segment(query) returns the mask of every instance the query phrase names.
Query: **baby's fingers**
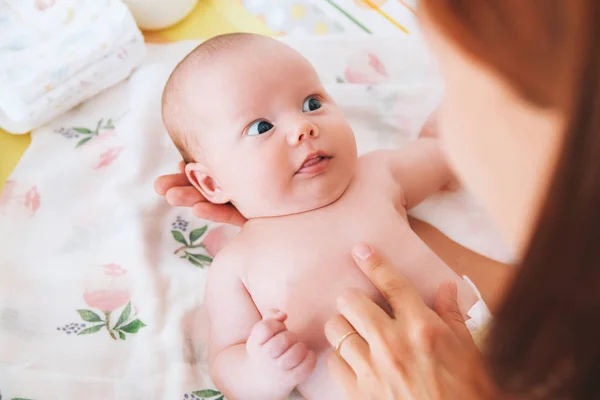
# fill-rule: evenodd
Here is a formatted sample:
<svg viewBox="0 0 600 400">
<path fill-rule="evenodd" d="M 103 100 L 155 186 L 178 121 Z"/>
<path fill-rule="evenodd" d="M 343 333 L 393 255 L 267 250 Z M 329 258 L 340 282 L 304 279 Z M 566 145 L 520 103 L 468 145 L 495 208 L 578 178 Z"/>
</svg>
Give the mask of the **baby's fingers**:
<svg viewBox="0 0 600 400">
<path fill-rule="evenodd" d="M 273 358 L 278 358 L 297 342 L 297 338 L 295 334 L 290 331 L 286 330 L 277 334 L 264 344 L 265 349 L 268 355 Z"/>
<path fill-rule="evenodd" d="M 293 344 L 290 348 L 277 359 L 279 366 L 284 370 L 291 370 L 296 368 L 300 366 L 310 355 L 314 356 L 314 353 L 308 349 L 305 343 L 298 342 Z"/>
<path fill-rule="evenodd" d="M 276 335 L 286 330 L 286 328 L 283 322 L 273 319 L 268 319 L 259 322 L 254 326 L 248 339 L 247 345 L 252 347 L 255 346 L 261 346 L 264 344 Z"/>
<path fill-rule="evenodd" d="M 304 381 L 311 375 L 314 370 L 316 366 L 317 359 L 315 353 L 312 351 L 308 350 L 303 360 L 295 367 L 290 370 L 290 374 L 291 373 L 296 384 L 298 384 Z"/>
</svg>

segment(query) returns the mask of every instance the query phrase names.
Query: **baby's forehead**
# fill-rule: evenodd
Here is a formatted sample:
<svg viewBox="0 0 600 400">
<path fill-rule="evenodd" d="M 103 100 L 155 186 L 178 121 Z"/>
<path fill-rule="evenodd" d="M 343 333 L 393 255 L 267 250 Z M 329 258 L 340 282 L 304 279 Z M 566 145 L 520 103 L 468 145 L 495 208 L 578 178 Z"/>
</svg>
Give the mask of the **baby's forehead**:
<svg viewBox="0 0 600 400">
<path fill-rule="evenodd" d="M 262 38 L 258 40 L 249 40 L 239 45 L 221 50 L 209 57 L 199 57 L 193 61 L 193 67 L 188 69 L 189 76 L 194 78 L 195 84 L 206 84 L 210 83 L 221 84 L 233 81 L 241 81 L 256 84 L 264 83 L 274 77 L 284 75 L 289 78 L 318 81 L 318 77 L 311 64 L 300 54 L 288 46 L 271 38 Z"/>
<path fill-rule="evenodd" d="M 188 101 L 193 105 L 202 105 L 204 109 L 223 106 L 222 102 L 227 102 L 227 109 L 233 110 L 245 105 L 249 102 L 264 102 L 267 98 L 283 96 L 287 93 L 293 93 L 313 90 L 321 85 L 318 76 L 308 61 L 293 51 L 284 51 L 280 54 L 269 52 L 259 46 L 250 46 L 211 60 L 206 63 L 201 63 L 187 72 L 185 91 L 189 94 Z M 309 95 L 314 93 L 305 93 Z"/>
</svg>

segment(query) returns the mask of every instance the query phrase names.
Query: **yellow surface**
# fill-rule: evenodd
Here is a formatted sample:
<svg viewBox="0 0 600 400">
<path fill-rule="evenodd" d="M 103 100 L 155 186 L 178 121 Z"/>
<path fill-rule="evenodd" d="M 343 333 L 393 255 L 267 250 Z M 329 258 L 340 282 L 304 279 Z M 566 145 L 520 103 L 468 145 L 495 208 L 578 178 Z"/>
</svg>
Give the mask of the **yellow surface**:
<svg viewBox="0 0 600 400">
<path fill-rule="evenodd" d="M 16 165 L 24 152 L 30 143 L 30 135 L 12 135 L 5 132 L 0 129 L 0 191 L 1 191 L 5 181 L 10 173 Z"/>
<path fill-rule="evenodd" d="M 196 8 L 186 19 L 174 26 L 161 31 L 151 32 L 144 32 L 147 42 L 158 43 L 165 43 L 179 40 L 207 38 L 219 34 L 240 31 L 244 31 L 265 34 L 273 34 L 261 20 L 247 12 L 243 7 L 240 0 L 199 0 Z M 0 192 L 9 175 L 30 143 L 30 135 L 12 135 L 0 130 Z"/>
</svg>

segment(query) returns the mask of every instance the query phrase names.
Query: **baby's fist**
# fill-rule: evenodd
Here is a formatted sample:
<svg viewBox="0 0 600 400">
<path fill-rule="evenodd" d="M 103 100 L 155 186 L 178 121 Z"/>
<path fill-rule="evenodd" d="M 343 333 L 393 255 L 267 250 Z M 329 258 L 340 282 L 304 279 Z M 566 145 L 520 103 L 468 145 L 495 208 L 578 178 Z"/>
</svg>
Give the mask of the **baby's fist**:
<svg viewBox="0 0 600 400">
<path fill-rule="evenodd" d="M 277 375 L 282 383 L 290 386 L 290 390 L 309 377 L 316 365 L 316 357 L 313 351 L 309 350 L 305 344 L 298 341 L 296 335 L 287 329 L 284 322 L 287 317 L 283 312 L 277 311 L 274 315 L 268 316 L 254 325 L 246 344 L 248 355 L 253 358 L 259 363 L 261 368 L 265 368 Z"/>
</svg>

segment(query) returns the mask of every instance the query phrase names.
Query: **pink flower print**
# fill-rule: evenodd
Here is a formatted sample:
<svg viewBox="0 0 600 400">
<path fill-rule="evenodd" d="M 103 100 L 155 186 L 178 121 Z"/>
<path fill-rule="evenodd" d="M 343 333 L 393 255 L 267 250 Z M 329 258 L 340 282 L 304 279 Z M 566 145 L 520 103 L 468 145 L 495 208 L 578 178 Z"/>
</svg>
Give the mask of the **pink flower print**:
<svg viewBox="0 0 600 400">
<path fill-rule="evenodd" d="M 25 207 L 29 209 L 31 211 L 31 215 L 34 215 L 37 210 L 39 209 L 40 205 L 40 195 L 37 190 L 37 189 L 36 185 L 30 188 L 30 189 L 25 195 Z"/>
<path fill-rule="evenodd" d="M 380 60 L 378 57 L 373 54 L 368 54 L 369 62 L 369 66 L 373 68 L 374 71 L 383 76 L 387 77 L 389 76 L 386 70 L 384 65 Z"/>
<path fill-rule="evenodd" d="M 101 142 L 113 137 L 114 137 L 118 134 L 117 133 L 116 129 L 112 128 L 114 129 L 109 129 L 101 131 L 98 135 L 96 139 L 96 142 Z"/>
<path fill-rule="evenodd" d="M 109 313 L 123 306 L 129 302 L 130 296 L 129 291 L 122 289 L 108 289 L 106 290 L 86 291 L 83 296 L 86 303 L 91 307 L 101 310 L 106 313 Z"/>
<path fill-rule="evenodd" d="M 103 267 L 105 275 L 116 278 L 121 276 L 128 272 L 127 271 L 127 270 L 123 268 L 119 265 L 114 263 L 109 264 L 103 265 Z"/>
<path fill-rule="evenodd" d="M 365 53 L 352 56 L 344 73 L 345 80 L 349 83 L 360 84 L 378 84 L 387 83 L 389 80 L 389 76 L 384 65 L 378 57 L 371 53 Z"/>
<path fill-rule="evenodd" d="M 104 152 L 100 155 L 100 159 L 98 163 L 94 168 L 97 170 L 111 165 L 119 156 L 122 150 L 123 150 L 123 146 L 120 146 L 111 148 Z"/>
<path fill-rule="evenodd" d="M 55 0 L 35 0 L 35 4 L 36 8 L 40 11 L 44 11 L 49 8 L 55 5 Z"/>
<path fill-rule="evenodd" d="M 207 234 L 203 241 L 203 244 L 207 252 L 213 259 L 221 249 L 224 248 L 235 235 L 238 232 L 233 228 L 229 226 L 223 225 L 210 230 Z"/>
</svg>

